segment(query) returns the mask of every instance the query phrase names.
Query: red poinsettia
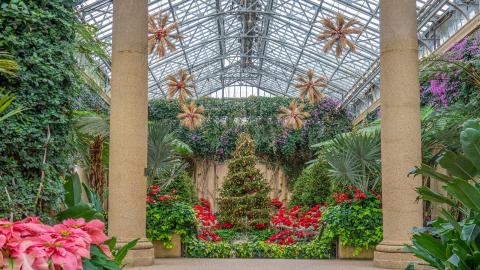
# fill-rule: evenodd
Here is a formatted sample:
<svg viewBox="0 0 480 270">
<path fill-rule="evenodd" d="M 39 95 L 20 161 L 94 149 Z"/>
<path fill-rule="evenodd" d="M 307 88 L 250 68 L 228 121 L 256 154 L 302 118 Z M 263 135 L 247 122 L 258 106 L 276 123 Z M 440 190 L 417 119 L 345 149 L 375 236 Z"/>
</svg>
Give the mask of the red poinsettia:
<svg viewBox="0 0 480 270">
<path fill-rule="evenodd" d="M 210 202 L 203 198 L 200 200 L 201 204 L 193 207 L 194 208 L 196 217 L 199 227 L 197 238 L 201 240 L 215 242 L 223 240 L 215 233 L 212 230 L 220 228 L 216 216 L 212 213 L 211 208 Z M 223 224 L 224 227 L 227 224 Z"/>
<path fill-rule="evenodd" d="M 300 240 L 303 241 L 309 241 L 315 238 L 318 233 L 321 214 L 321 205 L 316 205 L 309 210 L 301 214 L 301 206 L 293 206 L 289 211 L 284 207 L 280 208 L 278 212 L 271 220 L 272 226 L 280 232 L 273 235 L 267 242 L 272 243 L 276 243 L 280 245 L 290 245 Z"/>
</svg>

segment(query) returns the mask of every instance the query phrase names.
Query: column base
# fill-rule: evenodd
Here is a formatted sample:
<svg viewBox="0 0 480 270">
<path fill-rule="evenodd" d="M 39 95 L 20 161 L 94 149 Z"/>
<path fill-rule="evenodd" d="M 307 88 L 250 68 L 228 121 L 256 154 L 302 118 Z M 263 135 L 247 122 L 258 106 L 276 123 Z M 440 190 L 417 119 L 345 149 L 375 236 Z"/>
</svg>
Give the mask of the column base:
<svg viewBox="0 0 480 270">
<path fill-rule="evenodd" d="M 149 240 L 145 238 L 141 238 L 135 247 L 129 251 L 123 262 L 126 268 L 129 268 L 141 266 L 149 266 L 153 265 L 155 261 L 153 244 Z M 134 239 L 118 239 L 117 243 L 117 247 L 120 247 Z"/>
<path fill-rule="evenodd" d="M 398 242 L 388 242 L 384 241 L 377 246 L 374 255 L 374 266 L 379 268 L 394 269 L 404 269 L 411 263 L 415 263 L 415 270 L 430 269 L 434 269 L 427 265 L 420 259 L 416 257 L 411 253 L 404 250 L 404 246 L 412 243 Z"/>
</svg>

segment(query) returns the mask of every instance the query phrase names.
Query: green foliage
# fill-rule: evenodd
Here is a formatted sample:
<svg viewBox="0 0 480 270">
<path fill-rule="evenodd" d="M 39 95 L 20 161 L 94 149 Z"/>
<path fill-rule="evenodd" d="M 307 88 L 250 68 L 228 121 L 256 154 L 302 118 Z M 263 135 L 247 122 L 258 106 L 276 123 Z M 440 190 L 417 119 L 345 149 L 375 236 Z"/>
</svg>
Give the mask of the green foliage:
<svg viewBox="0 0 480 270">
<path fill-rule="evenodd" d="M 322 216 L 322 222 L 327 224 L 322 236 L 322 241 L 330 243 L 336 238 L 345 246 L 355 247 L 354 255 L 358 255 L 363 249 L 368 249 L 373 248 L 380 243 L 383 238 L 382 211 L 381 206 L 381 201 L 371 194 L 367 194 L 366 200 L 354 200 L 351 202 L 344 202 L 340 204 L 328 207 Z"/>
<path fill-rule="evenodd" d="M 313 152 L 310 146 L 332 138 L 337 134 L 351 130 L 351 120 L 347 111 L 337 108 L 338 104 L 329 99 L 325 100 L 314 106 L 307 104 L 305 110 L 311 113 L 311 117 L 306 120 L 303 128 L 299 130 L 286 130 L 277 119 L 280 107 L 287 106 L 292 98 L 274 97 L 250 97 L 241 99 L 224 99 L 200 98 L 196 103 L 205 107 L 206 122 L 199 129 L 192 131 L 181 127 L 176 116 L 180 111 L 177 101 L 160 99 L 150 101 L 149 112 L 151 120 L 162 120 L 170 121 L 178 130 L 178 138 L 189 145 L 196 156 L 223 161 L 231 158 L 238 135 L 242 132 L 248 132 L 256 143 L 256 155 L 267 161 L 282 165 L 290 179 L 296 179 L 303 168 L 305 163 L 313 157 Z"/>
<path fill-rule="evenodd" d="M 221 189 L 218 204 L 221 212 L 220 217 L 223 223 L 230 223 L 240 230 L 249 230 L 254 229 L 256 225 L 265 224 L 269 224 L 270 201 L 269 197 L 270 187 L 260 172 L 255 166 L 257 160 L 255 156 L 255 148 L 254 143 L 248 134 L 244 133 L 240 135 L 236 145 L 236 149 L 233 158 L 228 165 L 228 173 Z"/>
<path fill-rule="evenodd" d="M 296 179 L 293 190 L 291 198 L 289 203 L 291 206 L 298 205 L 309 207 L 313 207 L 315 205 L 326 202 L 328 197 L 331 193 L 331 183 L 332 181 L 328 173 L 328 168 L 326 163 L 323 159 L 318 162 L 304 169 L 300 177 Z"/>
<path fill-rule="evenodd" d="M 57 214 L 56 218 L 59 222 L 70 218 L 75 219 L 82 218 L 88 221 L 95 219 L 105 220 L 103 213 L 104 211 L 98 195 L 93 191 L 86 185 L 84 183 L 80 183 L 80 180 L 77 174 L 67 177 L 64 185 L 65 195 L 65 204 L 66 210 L 63 211 Z M 83 202 L 82 199 L 82 186 L 88 200 L 88 202 Z"/>
<path fill-rule="evenodd" d="M 18 63 L 19 69 L 16 77 L 0 81 L 0 87 L 16 96 L 16 103 L 27 109 L 18 117 L 9 119 L 0 129 L 0 216 L 12 214 L 15 220 L 29 215 L 39 215 L 45 219 L 61 207 L 63 188 L 61 177 L 70 169 L 71 148 L 68 141 L 71 123 L 71 113 L 78 91 L 79 80 L 75 72 L 75 36 L 74 25 L 78 22 L 73 8 L 74 0 L 35 1 L 31 0 L 7 0 L 0 3 L 0 27 L 1 31 L 0 48 L 9 52 Z M 46 152 L 45 163 L 42 158 Z"/>
<path fill-rule="evenodd" d="M 213 231 L 215 233 L 222 239 L 222 241 L 231 243 L 236 242 L 252 242 L 265 241 L 269 239 L 276 231 L 271 229 L 253 230 L 246 232 L 241 231 L 234 229 L 218 229 Z"/>
<path fill-rule="evenodd" d="M 345 187 L 353 185 L 365 192 L 369 190 L 379 190 L 381 174 L 380 172 L 381 166 L 380 132 L 374 130 L 363 131 L 340 134 L 330 141 L 315 145 L 312 147 L 319 149 L 319 157 L 324 156 L 330 168 L 329 172 L 332 179 L 336 182 L 336 186 Z"/>
<path fill-rule="evenodd" d="M 480 264 L 480 253 L 479 249 L 480 239 L 480 186 L 479 182 L 480 170 L 480 123 L 477 119 L 465 122 L 460 137 L 463 155 L 448 151 L 438 160 L 439 165 L 448 171 L 448 175 L 440 173 L 432 167 L 425 164 L 413 170 L 413 174 L 430 178 L 443 183 L 443 189 L 447 192 L 447 196 L 436 192 L 426 187 L 422 187 L 417 190 L 421 199 L 442 204 L 463 214 L 460 221 L 453 217 L 451 213 L 445 209 L 441 210 L 442 216 L 431 223 L 432 227 L 418 231 L 413 237 L 412 241 L 413 245 L 405 248 L 425 261 L 431 266 L 437 269 L 477 269 Z"/>
<path fill-rule="evenodd" d="M 133 240 L 118 249 L 115 247 L 117 242 L 117 238 L 112 238 L 105 242 L 108 247 L 112 252 L 113 260 L 107 257 L 105 254 L 98 246 L 94 245 L 91 246 L 90 253 L 91 258 L 89 259 L 84 258 L 82 261 L 83 265 L 83 269 L 88 270 L 119 270 L 123 268 L 123 261 L 129 251 L 137 245 L 138 239 Z"/>
<path fill-rule="evenodd" d="M 191 205 L 195 204 L 198 200 L 194 184 L 191 178 L 188 173 L 184 171 L 180 173 L 177 177 L 170 182 L 170 184 L 163 187 L 162 191 L 166 193 L 173 194 L 173 192 L 178 201 L 181 201 Z M 165 181 L 160 179 L 159 182 L 164 183 Z"/>
<path fill-rule="evenodd" d="M 195 215 L 194 211 L 190 205 L 184 202 L 181 202 L 171 198 L 163 201 L 159 201 L 155 203 L 150 203 L 147 208 L 147 237 L 151 240 L 157 240 L 162 242 L 166 248 L 173 248 L 172 237 L 173 233 L 181 236 L 183 240 L 190 238 L 196 234 Z"/>
<path fill-rule="evenodd" d="M 323 259 L 330 258 L 332 253 L 331 246 L 323 244 L 319 241 L 312 241 L 308 243 L 299 243 L 286 246 L 282 246 L 275 244 L 271 244 L 261 241 L 241 243 L 211 242 L 193 240 L 186 243 L 185 248 L 185 256 L 193 258 L 259 258 L 292 259 Z"/>
</svg>

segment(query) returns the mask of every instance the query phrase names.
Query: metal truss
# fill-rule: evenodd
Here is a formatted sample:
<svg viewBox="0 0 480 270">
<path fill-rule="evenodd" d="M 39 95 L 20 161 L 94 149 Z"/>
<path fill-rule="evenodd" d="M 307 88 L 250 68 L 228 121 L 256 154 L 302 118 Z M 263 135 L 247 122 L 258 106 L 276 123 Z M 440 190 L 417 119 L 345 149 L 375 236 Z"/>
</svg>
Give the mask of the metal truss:
<svg viewBox="0 0 480 270">
<path fill-rule="evenodd" d="M 308 68 L 313 68 L 317 74 L 326 77 L 329 81 L 325 93 L 342 101 L 344 106 L 351 104 L 374 85 L 379 85 L 379 0 L 149 0 L 149 13 L 154 14 L 161 11 L 170 14 L 170 20 L 179 22 L 178 31 L 187 38 L 176 43 L 178 50 L 161 59 L 154 55 L 149 56 L 149 94 L 151 98 L 164 98 L 165 76 L 175 72 L 180 68 L 185 68 L 194 74 L 196 79 L 196 96 L 205 96 L 220 91 L 218 96 L 224 97 L 224 90 L 229 87 L 242 85 L 254 87 L 271 95 L 286 96 L 298 95 L 297 90 L 293 86 L 295 75 L 305 73 Z M 447 15 L 454 13 L 460 14 L 459 18 L 467 19 L 472 16 L 471 7 L 475 5 L 478 11 L 478 1 L 448 0 L 417 0 L 419 38 L 424 51 L 433 51 L 439 40 L 432 40 L 431 33 Z M 362 33 L 353 37 L 358 46 L 358 53 L 347 51 L 339 60 L 332 54 L 323 53 L 323 44 L 316 41 L 315 37 L 321 30 L 320 19 L 333 17 L 338 12 L 344 13 L 347 18 L 356 18 L 361 22 L 365 29 Z M 111 43 L 112 17 L 112 0 L 84 0 L 78 2 L 77 9 L 83 21 L 97 26 L 99 39 Z M 109 63 L 98 63 L 109 73 Z"/>
</svg>

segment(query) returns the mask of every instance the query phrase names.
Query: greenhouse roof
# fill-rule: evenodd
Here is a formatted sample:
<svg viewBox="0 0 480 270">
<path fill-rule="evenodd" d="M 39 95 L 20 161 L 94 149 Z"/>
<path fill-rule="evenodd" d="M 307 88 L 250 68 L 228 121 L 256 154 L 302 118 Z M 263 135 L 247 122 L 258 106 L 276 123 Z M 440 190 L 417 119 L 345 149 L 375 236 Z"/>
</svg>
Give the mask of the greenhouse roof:
<svg viewBox="0 0 480 270">
<path fill-rule="evenodd" d="M 149 56 L 149 91 L 150 99 L 164 97 L 166 91 L 165 76 L 183 68 L 193 73 L 196 81 L 196 96 L 206 96 L 220 93 L 223 98 L 223 90 L 236 85 L 247 86 L 253 89 L 277 96 L 290 96 L 297 95 L 297 89 L 293 86 L 296 74 L 304 74 L 308 68 L 313 68 L 315 72 L 327 78 L 328 82 L 325 93 L 346 103 L 350 103 L 362 93 L 378 85 L 379 69 L 379 0 L 200 0 L 150 0 L 149 7 L 150 14 L 161 12 L 168 13 L 170 21 L 176 20 L 180 25 L 177 30 L 186 38 L 182 41 L 174 41 L 177 47 L 175 52 L 168 52 L 163 60 L 154 54 Z M 358 19 L 365 28 L 362 33 L 352 36 L 358 47 L 356 53 L 347 50 L 339 59 L 332 53 L 323 53 L 323 44 L 317 43 L 316 36 L 321 30 L 321 18 L 333 18 L 337 12 L 343 13 L 346 17 Z M 433 51 L 443 37 L 437 37 L 432 41 L 429 35 L 436 26 L 454 11 L 460 14 L 458 21 L 466 21 L 470 16 L 464 7 L 473 1 L 425 0 L 417 0 L 419 38 L 424 51 Z M 110 43 L 112 31 L 112 0 L 87 0 L 79 2 L 77 8 L 82 19 L 99 27 L 98 38 Z M 102 63 L 103 68 L 109 74 L 109 63 Z"/>
</svg>

